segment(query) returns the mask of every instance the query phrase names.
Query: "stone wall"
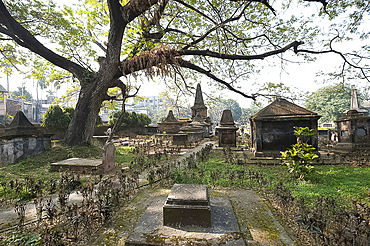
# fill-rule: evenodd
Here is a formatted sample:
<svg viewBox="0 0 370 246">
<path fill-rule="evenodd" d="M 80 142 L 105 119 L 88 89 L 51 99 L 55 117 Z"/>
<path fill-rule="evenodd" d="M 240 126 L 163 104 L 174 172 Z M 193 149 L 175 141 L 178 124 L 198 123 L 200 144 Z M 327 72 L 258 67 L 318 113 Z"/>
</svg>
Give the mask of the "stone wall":
<svg viewBox="0 0 370 246">
<path fill-rule="evenodd" d="M 31 137 L 29 138 L 16 138 L 8 140 L 0 140 L 0 164 L 12 164 L 20 160 L 40 154 L 47 148 L 51 148 L 51 142 L 50 138 L 35 138 Z"/>
</svg>

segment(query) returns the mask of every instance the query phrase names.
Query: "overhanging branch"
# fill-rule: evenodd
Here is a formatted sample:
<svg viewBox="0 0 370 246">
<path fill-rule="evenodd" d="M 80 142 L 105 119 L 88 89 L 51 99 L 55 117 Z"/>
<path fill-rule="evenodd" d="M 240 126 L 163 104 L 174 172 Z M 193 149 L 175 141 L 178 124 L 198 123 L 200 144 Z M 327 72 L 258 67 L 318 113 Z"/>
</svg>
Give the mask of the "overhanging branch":
<svg viewBox="0 0 370 246">
<path fill-rule="evenodd" d="M 184 55 L 194 55 L 212 57 L 221 59 L 234 60 L 262 60 L 267 57 L 283 53 L 292 48 L 293 48 L 295 53 L 299 52 L 298 51 L 298 46 L 304 43 L 300 41 L 295 41 L 291 43 L 282 48 L 256 55 L 250 55 L 224 54 L 208 50 L 181 50 L 177 52 L 179 56 Z"/>
<path fill-rule="evenodd" d="M 177 64 L 182 67 L 185 68 L 191 69 L 192 70 L 203 74 L 227 87 L 230 90 L 243 96 L 243 97 L 250 98 L 254 100 L 257 98 L 253 95 L 248 95 L 241 91 L 236 89 L 227 82 L 219 78 L 210 72 L 196 65 L 184 60 L 180 58 L 177 59 Z"/>
</svg>

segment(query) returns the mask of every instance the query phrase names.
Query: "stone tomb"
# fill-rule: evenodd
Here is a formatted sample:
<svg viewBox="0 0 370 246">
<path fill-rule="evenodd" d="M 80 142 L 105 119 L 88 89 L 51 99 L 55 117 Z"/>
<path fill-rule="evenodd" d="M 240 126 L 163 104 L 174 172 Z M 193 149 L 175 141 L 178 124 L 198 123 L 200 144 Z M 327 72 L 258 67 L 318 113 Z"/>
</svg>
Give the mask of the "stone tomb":
<svg viewBox="0 0 370 246">
<path fill-rule="evenodd" d="M 150 245 L 233 245 L 237 245 L 244 246 L 245 244 L 236 219 L 229 199 L 224 197 L 210 197 L 207 186 L 203 185 L 181 184 L 175 184 L 172 189 L 168 197 L 159 196 L 154 198 L 151 204 L 139 220 L 134 230 L 125 242 L 125 246 Z"/>
<path fill-rule="evenodd" d="M 188 226 L 211 227 L 211 212 L 209 191 L 206 185 L 179 184 L 175 184 L 172 188 L 170 193 L 163 207 L 163 224 L 166 226 Z"/>
<path fill-rule="evenodd" d="M 236 132 L 238 128 L 236 127 L 233 119 L 232 112 L 229 110 L 224 110 L 221 119 L 220 124 L 221 125 L 215 129 L 219 132 L 219 147 L 236 147 Z"/>
<path fill-rule="evenodd" d="M 51 167 L 51 171 L 71 171 L 80 173 L 85 174 L 97 174 L 108 173 L 116 167 L 115 162 L 115 148 L 114 143 L 109 142 L 104 145 L 103 159 L 94 159 L 76 158 L 72 158 L 58 162 L 49 164 Z"/>
</svg>

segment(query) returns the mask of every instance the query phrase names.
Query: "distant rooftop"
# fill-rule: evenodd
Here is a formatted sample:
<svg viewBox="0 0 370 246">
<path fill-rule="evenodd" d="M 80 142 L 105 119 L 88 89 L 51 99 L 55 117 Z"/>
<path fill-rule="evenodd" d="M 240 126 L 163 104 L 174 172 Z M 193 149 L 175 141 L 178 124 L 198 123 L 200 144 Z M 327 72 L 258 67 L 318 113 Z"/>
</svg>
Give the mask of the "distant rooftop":
<svg viewBox="0 0 370 246">
<path fill-rule="evenodd" d="M 1 84 L 0 86 L 0 93 L 3 92 L 7 92 L 7 91 Z"/>
</svg>

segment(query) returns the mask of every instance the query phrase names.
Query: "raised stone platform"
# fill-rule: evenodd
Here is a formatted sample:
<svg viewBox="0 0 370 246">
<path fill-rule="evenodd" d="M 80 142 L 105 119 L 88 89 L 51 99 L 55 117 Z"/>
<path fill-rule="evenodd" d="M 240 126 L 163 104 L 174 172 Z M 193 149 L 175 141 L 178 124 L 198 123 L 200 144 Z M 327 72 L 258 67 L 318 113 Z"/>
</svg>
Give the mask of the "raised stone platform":
<svg viewBox="0 0 370 246">
<path fill-rule="evenodd" d="M 188 226 L 211 227 L 211 215 L 210 198 L 208 189 L 206 185 L 182 184 L 175 184 L 172 188 L 166 202 L 163 207 L 163 224 L 167 226 L 175 226 L 179 227 L 184 226 Z"/>
<path fill-rule="evenodd" d="M 72 158 L 58 162 L 50 164 L 51 168 L 51 171 L 70 171 L 77 172 L 85 174 L 92 173 L 98 173 L 102 171 L 103 171 L 102 160 L 100 159 L 93 159 L 76 158 Z"/>
<path fill-rule="evenodd" d="M 243 240 L 230 202 L 228 198 L 220 197 L 214 197 L 210 198 L 211 216 L 211 226 L 207 228 L 187 226 L 177 227 L 164 226 L 162 221 L 163 215 L 163 205 L 166 201 L 166 197 L 157 197 L 140 218 L 134 230 L 125 243 L 126 246 L 159 245 L 165 246 L 180 245 L 228 245 L 245 246 L 244 240 Z"/>
</svg>

